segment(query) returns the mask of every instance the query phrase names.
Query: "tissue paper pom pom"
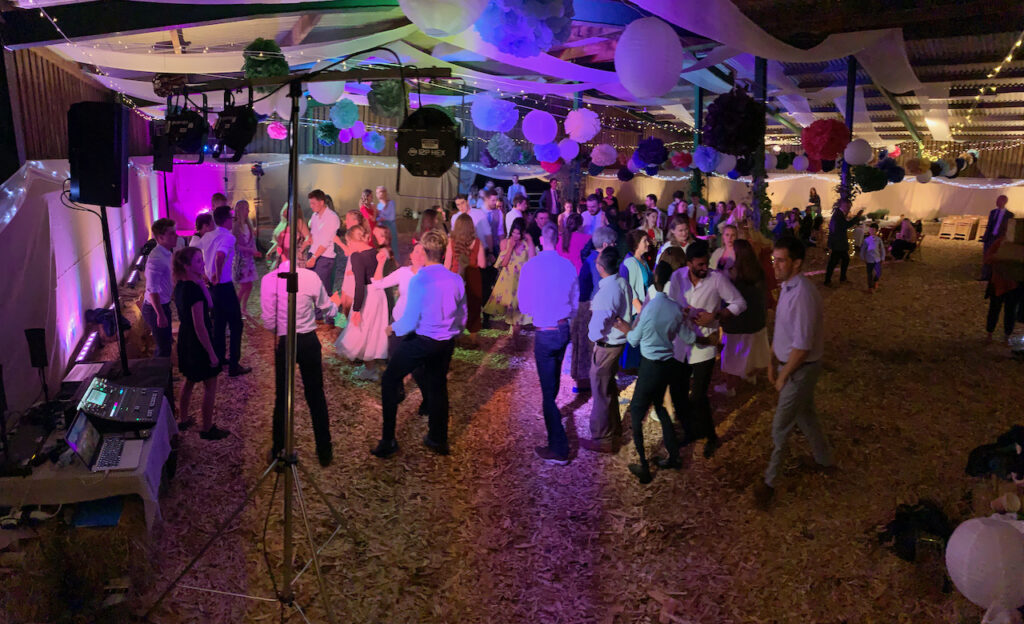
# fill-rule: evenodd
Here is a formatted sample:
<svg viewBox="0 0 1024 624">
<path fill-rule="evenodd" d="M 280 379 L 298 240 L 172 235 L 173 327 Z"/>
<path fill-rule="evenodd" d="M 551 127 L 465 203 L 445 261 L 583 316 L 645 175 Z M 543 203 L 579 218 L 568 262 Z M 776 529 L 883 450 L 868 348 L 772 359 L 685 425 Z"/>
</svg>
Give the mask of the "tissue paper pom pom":
<svg viewBox="0 0 1024 624">
<path fill-rule="evenodd" d="M 777 155 L 777 168 L 781 170 L 787 169 L 792 165 L 796 155 L 794 152 L 782 152 Z"/>
<path fill-rule="evenodd" d="M 807 171 L 811 173 L 815 173 L 820 172 L 822 167 L 820 159 L 809 158 L 808 161 Z"/>
<path fill-rule="evenodd" d="M 884 189 L 888 182 L 888 178 L 885 171 L 874 167 L 863 165 L 852 167 L 853 179 L 855 184 L 859 187 L 862 192 L 872 192 Z"/>
<path fill-rule="evenodd" d="M 252 79 L 288 76 L 290 71 L 288 63 L 284 56 L 280 47 L 273 39 L 256 38 L 253 42 L 248 45 L 243 52 L 244 60 L 242 70 L 247 79 Z"/>
<path fill-rule="evenodd" d="M 514 102 L 498 99 L 488 95 L 481 95 L 474 100 L 471 109 L 471 117 L 475 126 L 480 130 L 489 131 L 508 132 L 519 122 L 519 115 Z"/>
<path fill-rule="evenodd" d="M 518 147 L 519 153 L 517 163 L 521 165 L 526 165 L 531 163 L 534 159 L 533 152 L 530 145 L 520 145 Z"/>
<path fill-rule="evenodd" d="M 891 167 L 885 170 L 888 181 L 892 183 L 897 183 L 902 182 L 905 176 L 905 171 L 902 167 L 896 166 Z"/>
<path fill-rule="evenodd" d="M 670 157 L 670 162 L 673 168 L 678 169 L 683 169 L 687 168 L 692 164 L 693 158 L 691 154 L 686 152 L 679 153 L 676 153 Z"/>
<path fill-rule="evenodd" d="M 730 171 L 735 168 L 737 161 L 737 157 L 731 154 L 721 154 L 720 158 L 714 170 L 721 174 L 726 174 Z"/>
<path fill-rule="evenodd" d="M 964 158 L 959 157 L 955 159 L 955 163 L 957 167 L 958 171 L 963 170 L 966 166 L 966 159 Z"/>
<path fill-rule="evenodd" d="M 792 164 L 793 167 L 796 171 L 801 172 L 806 171 L 809 165 L 809 158 L 805 155 L 801 155 L 794 158 Z"/>
<path fill-rule="evenodd" d="M 752 174 L 753 168 L 753 161 L 752 157 L 746 156 L 742 156 L 737 159 L 735 170 L 740 176 L 748 176 Z"/>
<path fill-rule="evenodd" d="M 493 45 L 502 52 L 525 58 L 535 56 L 550 49 L 554 45 L 564 43 L 569 38 L 574 10 L 572 0 L 492 0 L 474 25 L 483 40 Z"/>
<path fill-rule="evenodd" d="M 911 175 L 919 175 L 925 170 L 928 163 L 922 159 L 918 158 L 911 158 L 906 163 L 906 172 Z"/>
<path fill-rule="evenodd" d="M 737 170 L 733 169 L 727 173 L 727 177 L 733 180 L 737 180 L 740 176 L 740 174 Z"/>
<path fill-rule="evenodd" d="M 624 88 L 637 98 L 654 98 L 664 96 L 678 83 L 684 55 L 679 36 L 672 26 L 656 17 L 645 17 L 630 22 L 619 37 L 614 54 L 614 66 L 617 77 Z"/>
<path fill-rule="evenodd" d="M 399 5 L 407 18 L 428 36 L 438 38 L 456 35 L 470 27 L 481 15 L 488 4 L 487 0 L 399 0 Z"/>
<path fill-rule="evenodd" d="M 288 134 L 288 129 L 282 122 L 273 122 L 267 126 L 267 133 L 272 139 L 281 140 L 287 138 Z"/>
<path fill-rule="evenodd" d="M 554 143 L 548 143 L 544 144 L 539 144 L 534 146 L 534 153 L 539 161 L 546 162 L 552 162 L 558 160 L 560 157 L 560 153 L 559 146 Z"/>
<path fill-rule="evenodd" d="M 634 174 L 625 167 L 622 167 L 618 170 L 617 175 L 618 179 L 623 182 L 627 182 L 633 179 Z"/>
<path fill-rule="evenodd" d="M 490 154 L 500 163 L 510 163 L 515 161 L 518 156 L 517 146 L 511 138 L 502 133 L 497 133 L 491 137 L 487 144 L 487 148 Z"/>
<path fill-rule="evenodd" d="M 372 153 L 379 153 L 385 146 L 385 138 L 380 134 L 374 131 L 369 131 L 362 138 L 363 148 Z"/>
<path fill-rule="evenodd" d="M 339 129 L 329 120 L 318 125 L 316 131 L 318 141 L 320 145 L 327 147 L 335 144 L 338 137 Z"/>
<path fill-rule="evenodd" d="M 358 119 L 358 106 L 351 100 L 346 98 L 339 101 L 332 106 L 330 113 L 331 121 L 340 129 L 347 129 L 352 127 Z"/>
<path fill-rule="evenodd" d="M 546 111 L 538 110 L 533 110 L 524 117 L 522 123 L 522 129 L 524 137 L 530 142 L 536 145 L 540 145 L 554 142 L 558 128 L 557 123 L 552 115 Z"/>
<path fill-rule="evenodd" d="M 590 141 L 600 132 L 601 128 L 600 120 L 596 112 L 586 108 L 571 110 L 567 115 L 563 123 L 564 130 L 571 139 L 579 143 Z"/>
<path fill-rule="evenodd" d="M 705 173 L 709 173 L 715 170 L 721 158 L 721 156 L 715 148 L 708 146 L 698 146 L 693 153 L 693 164 L 701 171 Z"/>
<path fill-rule="evenodd" d="M 668 159 L 668 153 L 663 141 L 659 138 L 651 137 L 640 141 L 639 145 L 636 152 L 636 156 L 639 162 L 644 165 L 659 165 Z"/>
<path fill-rule="evenodd" d="M 637 173 L 643 168 L 643 164 L 638 159 L 635 152 L 628 160 L 626 164 L 627 169 L 633 173 Z"/>
<path fill-rule="evenodd" d="M 930 171 L 926 171 L 917 175 L 916 178 L 917 182 L 922 183 L 927 183 L 931 181 L 932 175 Z"/>
<path fill-rule="evenodd" d="M 591 159 L 594 164 L 604 167 L 612 165 L 618 158 L 618 154 L 614 147 L 608 144 L 599 144 L 594 147 L 591 152 Z"/>
<path fill-rule="evenodd" d="M 708 106 L 703 131 L 703 139 L 707 146 L 713 147 L 721 153 L 737 155 L 749 154 L 754 151 L 763 139 L 765 128 L 765 107 L 757 102 L 744 90 L 738 87 L 719 96 Z"/>
<path fill-rule="evenodd" d="M 657 175 L 659 169 L 657 165 L 649 165 L 643 169 L 647 176 L 653 176 Z"/>
<path fill-rule="evenodd" d="M 559 150 L 560 155 L 563 161 L 568 162 L 576 158 L 579 154 L 580 150 L 579 143 L 569 138 L 560 140 L 557 145 Z"/>
<path fill-rule="evenodd" d="M 406 112 L 405 103 L 407 97 L 402 82 L 398 80 L 385 80 L 373 82 L 370 90 L 367 95 L 368 106 L 374 114 L 387 118 L 396 118 L 401 116 Z"/>
<path fill-rule="evenodd" d="M 938 176 L 942 174 L 943 167 L 944 163 L 941 159 L 931 163 L 929 170 L 933 177 Z"/>
<path fill-rule="evenodd" d="M 350 129 L 340 129 L 338 133 L 338 141 L 344 144 L 349 143 L 352 139 L 352 133 Z"/>
<path fill-rule="evenodd" d="M 897 158 L 901 155 L 902 151 L 901 152 L 901 148 L 898 144 L 891 147 L 888 151 L 888 155 L 892 158 Z"/>
<path fill-rule="evenodd" d="M 356 121 L 350 129 L 352 137 L 352 139 L 361 139 L 366 133 L 365 124 L 361 121 Z"/>
<path fill-rule="evenodd" d="M 499 163 L 494 158 L 485 148 L 482 154 L 480 159 L 481 165 L 487 168 L 492 168 L 496 167 Z"/>
<path fill-rule="evenodd" d="M 560 170 L 561 166 L 562 166 L 560 162 L 555 162 L 541 161 L 540 164 L 543 169 L 548 173 L 551 174 L 555 173 Z"/>
<path fill-rule="evenodd" d="M 602 174 L 604 170 L 603 166 L 592 163 L 588 169 L 588 174 L 592 176 L 596 176 Z"/>
<path fill-rule="evenodd" d="M 851 141 L 850 131 L 843 122 L 835 119 L 827 119 L 823 120 L 817 120 L 803 130 L 801 140 L 804 149 L 809 157 L 817 160 L 828 159 L 835 159 L 847 146 Z"/>
<path fill-rule="evenodd" d="M 843 157 L 846 162 L 851 165 L 867 165 L 871 160 L 873 155 L 873 151 L 869 143 L 862 138 L 858 138 L 851 141 L 844 150 Z"/>
</svg>

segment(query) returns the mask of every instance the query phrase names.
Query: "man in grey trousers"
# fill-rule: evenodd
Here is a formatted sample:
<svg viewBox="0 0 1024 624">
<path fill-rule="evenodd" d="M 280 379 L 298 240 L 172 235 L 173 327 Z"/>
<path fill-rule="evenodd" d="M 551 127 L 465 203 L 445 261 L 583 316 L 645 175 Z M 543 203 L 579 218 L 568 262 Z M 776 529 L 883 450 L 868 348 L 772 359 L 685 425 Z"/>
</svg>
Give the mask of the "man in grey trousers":
<svg viewBox="0 0 1024 624">
<path fill-rule="evenodd" d="M 782 289 L 777 306 L 772 351 L 779 363 L 777 373 L 774 367 L 769 367 L 769 378 L 779 393 L 778 402 L 772 425 L 774 448 L 762 482 L 754 485 L 755 504 L 766 511 L 773 500 L 775 483 L 780 468 L 785 458 L 787 439 L 795 426 L 799 426 L 810 444 L 814 459 L 813 469 L 828 473 L 834 471 L 832 448 L 823 432 L 814 407 L 814 389 L 821 372 L 821 361 L 824 351 L 823 309 L 821 296 L 817 289 L 802 273 L 805 249 L 801 241 L 791 237 L 783 237 L 775 243 L 773 254 L 774 271 Z"/>
</svg>

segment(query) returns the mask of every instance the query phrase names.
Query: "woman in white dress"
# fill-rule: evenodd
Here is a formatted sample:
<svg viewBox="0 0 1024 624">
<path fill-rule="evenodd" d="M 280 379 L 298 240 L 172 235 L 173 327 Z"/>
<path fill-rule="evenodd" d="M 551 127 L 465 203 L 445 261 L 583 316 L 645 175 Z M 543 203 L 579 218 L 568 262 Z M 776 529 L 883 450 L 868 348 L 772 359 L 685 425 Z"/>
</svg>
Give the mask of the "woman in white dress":
<svg viewBox="0 0 1024 624">
<path fill-rule="evenodd" d="M 750 379 L 770 366 L 770 352 L 766 324 L 768 293 L 764 270 L 750 241 L 739 239 L 734 242 L 735 261 L 729 270 L 729 277 L 746 302 L 748 308 L 742 313 L 721 322 L 723 333 L 721 356 L 721 367 L 726 376 L 726 383 L 715 386 L 715 391 L 730 396 L 735 395 L 735 388 L 740 378 Z"/>
<path fill-rule="evenodd" d="M 721 227 L 722 246 L 715 250 L 710 257 L 709 266 L 712 270 L 727 271 L 734 265 L 736 259 L 734 246 L 738 236 L 738 230 L 736 226 L 732 224 L 728 224 Z"/>
<path fill-rule="evenodd" d="M 377 361 L 386 359 L 388 352 L 388 340 L 387 329 L 389 322 L 387 298 L 384 291 L 370 286 L 378 266 L 378 252 L 371 244 L 370 235 L 363 226 L 356 226 L 349 229 L 346 235 L 354 289 L 352 306 L 347 325 L 338 338 L 335 344 L 338 354 L 352 361 L 363 361 L 367 367 L 358 375 L 364 379 L 372 380 L 379 379 L 381 372 Z"/>
</svg>

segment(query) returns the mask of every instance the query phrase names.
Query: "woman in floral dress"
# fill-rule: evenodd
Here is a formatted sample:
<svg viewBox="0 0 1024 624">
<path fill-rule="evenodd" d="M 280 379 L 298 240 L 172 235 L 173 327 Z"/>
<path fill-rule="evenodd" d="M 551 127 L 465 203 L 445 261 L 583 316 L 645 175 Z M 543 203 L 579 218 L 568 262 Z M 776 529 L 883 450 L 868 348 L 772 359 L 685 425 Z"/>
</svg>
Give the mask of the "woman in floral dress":
<svg viewBox="0 0 1024 624">
<path fill-rule="evenodd" d="M 508 325 L 514 340 L 518 337 L 519 326 L 531 322 L 530 318 L 519 311 L 517 294 L 519 277 L 523 264 L 537 254 L 531 237 L 525 234 L 525 220 L 517 218 L 513 221 L 509 237 L 502 241 L 499 256 L 495 263 L 500 272 L 490 297 L 483 309 L 484 313 L 496 318 L 503 318 Z"/>
</svg>

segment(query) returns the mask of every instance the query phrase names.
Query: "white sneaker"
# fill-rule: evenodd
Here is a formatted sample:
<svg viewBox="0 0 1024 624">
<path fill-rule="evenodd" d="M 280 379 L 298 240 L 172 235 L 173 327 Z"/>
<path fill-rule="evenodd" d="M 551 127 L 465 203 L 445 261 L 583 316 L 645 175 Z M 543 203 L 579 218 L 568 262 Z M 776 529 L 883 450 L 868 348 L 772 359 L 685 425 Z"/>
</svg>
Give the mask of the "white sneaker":
<svg viewBox="0 0 1024 624">
<path fill-rule="evenodd" d="M 728 398 L 735 397 L 735 390 L 731 389 L 725 384 L 714 385 L 714 391 L 719 394 L 721 394 Z"/>
</svg>

